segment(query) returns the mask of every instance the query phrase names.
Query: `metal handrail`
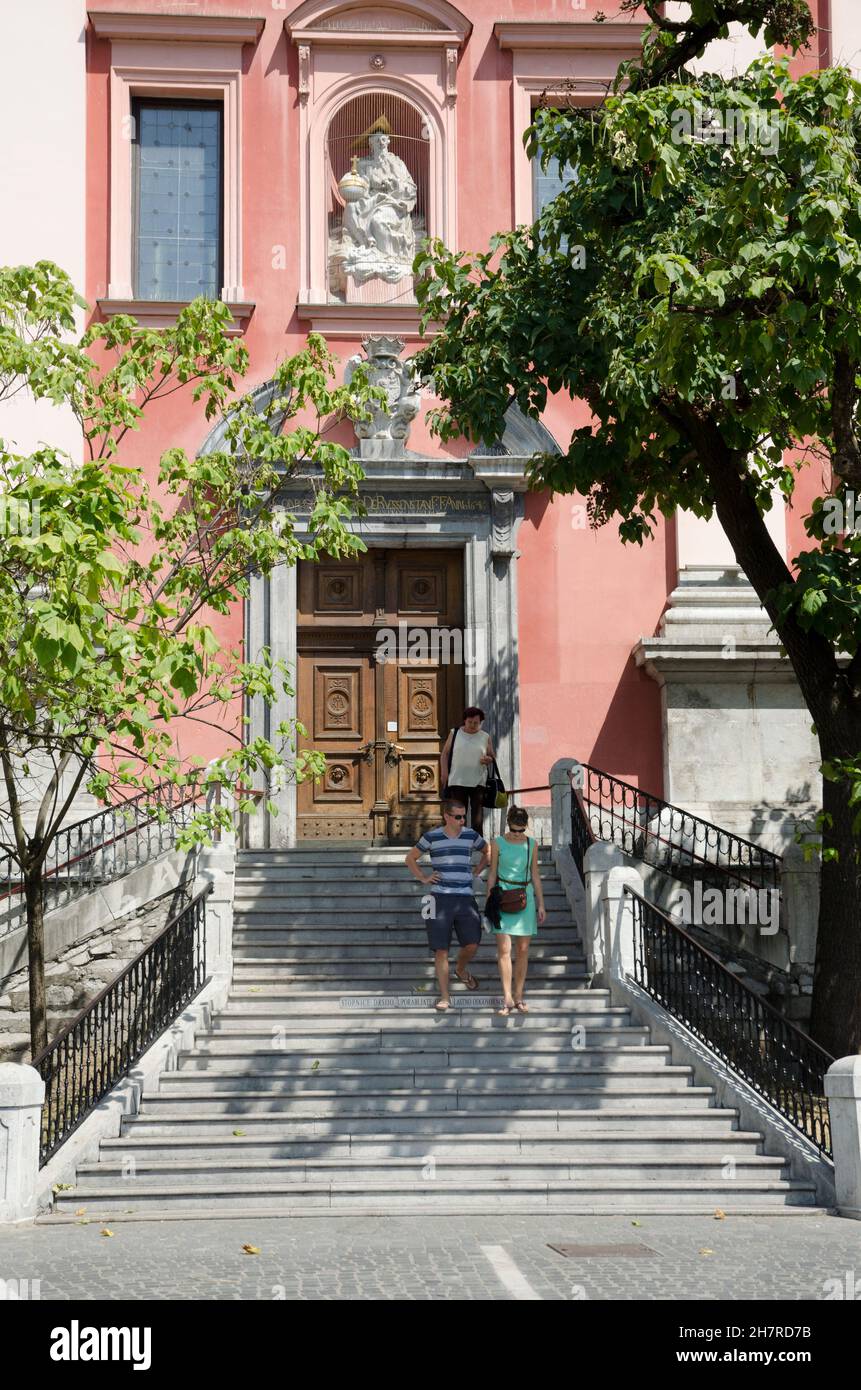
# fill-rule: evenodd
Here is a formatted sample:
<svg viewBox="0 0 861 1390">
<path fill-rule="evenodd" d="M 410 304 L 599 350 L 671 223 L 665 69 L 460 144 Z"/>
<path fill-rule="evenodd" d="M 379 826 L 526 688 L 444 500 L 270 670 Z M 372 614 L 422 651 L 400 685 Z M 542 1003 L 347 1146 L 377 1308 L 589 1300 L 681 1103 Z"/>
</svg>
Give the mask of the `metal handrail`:
<svg viewBox="0 0 861 1390">
<path fill-rule="evenodd" d="M 835 1058 L 765 1001 L 661 909 L 624 884 L 624 891 L 632 901 L 634 920 L 634 981 L 710 1048 L 825 1156 L 832 1156 L 830 1120 L 824 1082 L 825 1074 Z"/>
<path fill-rule="evenodd" d="M 62 828 L 51 848 L 52 863 L 45 869 L 43 876 L 49 899 L 45 909 L 54 909 L 102 883 L 122 876 L 173 845 L 177 828 L 187 823 L 189 808 L 199 802 L 207 788 L 194 783 L 191 793 L 173 802 L 173 792 L 186 790 L 168 783 L 106 807 L 102 810 Z M 0 877 L 7 887 L 0 894 L 0 911 L 5 903 L 4 919 L 0 921 L 0 937 L 13 931 L 26 908 L 23 898 L 24 887 L 14 856 L 6 855 L 2 861 L 5 871 Z M 165 817 L 145 812 L 165 799 L 168 805 Z M 108 863 L 107 852 L 121 845 L 125 854 L 115 856 Z M 129 853 L 129 842 L 133 836 L 147 837 Z M 130 816 L 131 823 L 117 830 L 117 821 Z M 102 828 L 114 832 L 94 839 Z M 76 843 L 80 851 L 75 854 L 68 852 Z M 158 831 L 153 841 L 152 828 L 158 826 Z"/>
<path fill-rule="evenodd" d="M 781 857 L 762 847 L 588 764 L 580 763 L 584 773 L 583 788 L 571 788 L 580 793 L 579 804 L 589 823 L 593 838 L 608 841 L 654 868 L 682 881 L 689 880 L 696 872 L 720 876 L 721 883 L 733 881 L 743 888 L 768 889 L 780 894 Z M 572 795 L 572 825 L 578 798 Z"/>
<path fill-rule="evenodd" d="M 167 922 L 147 946 L 87 1005 L 31 1063 L 46 1083 L 40 1139 L 40 1167 L 46 1162 L 200 991 L 206 979 L 205 938 L 205 901 L 214 886 L 210 883 Z"/>
</svg>

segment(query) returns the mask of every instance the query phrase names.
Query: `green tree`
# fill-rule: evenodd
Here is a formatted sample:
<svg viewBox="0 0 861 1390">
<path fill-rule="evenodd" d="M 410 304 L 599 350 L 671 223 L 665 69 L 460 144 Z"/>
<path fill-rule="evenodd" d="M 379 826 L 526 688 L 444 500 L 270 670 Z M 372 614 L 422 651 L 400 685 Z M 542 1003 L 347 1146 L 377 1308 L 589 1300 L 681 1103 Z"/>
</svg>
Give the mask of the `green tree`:
<svg viewBox="0 0 861 1390">
<path fill-rule="evenodd" d="M 320 755 L 296 753 L 297 724 L 281 723 L 271 738 L 244 741 L 236 713 L 249 695 L 271 702 L 290 682 L 290 672 L 266 650 L 256 658 L 222 647 L 210 625 L 213 614 L 226 614 L 248 591 L 249 574 L 327 554 L 353 553 L 365 546 L 347 527 L 362 471 L 346 449 L 324 437 L 330 421 L 365 412 L 376 395 L 360 375 L 347 388 L 334 385 L 334 362 L 320 337 L 310 337 L 306 349 L 278 365 L 265 400 L 235 392 L 249 361 L 244 345 L 226 334 L 230 313 L 220 302 L 197 300 L 181 311 L 174 327 L 152 332 L 126 316 L 94 326 L 77 342 L 72 336 L 77 297 L 67 277 L 52 263 L 0 270 L 0 400 L 22 390 L 71 408 L 80 424 L 86 458 L 78 462 L 47 444 L 24 456 L 0 440 L 0 650 L 0 801 L 0 851 L 16 869 L 26 902 L 33 1053 L 47 1045 L 43 947 L 46 864 L 64 818 L 81 785 L 106 802 L 137 792 L 151 793 L 156 808 L 158 785 L 239 787 L 238 808 L 253 809 L 241 788 L 279 768 L 298 778 L 320 771 Z M 123 441 L 140 425 L 148 405 L 184 389 L 210 422 L 223 422 L 218 449 L 191 460 L 179 447 L 162 454 L 155 485 L 122 461 Z M 309 541 L 298 538 L 296 519 L 278 504 L 279 485 L 299 469 L 315 478 Z M 192 722 L 212 725 L 223 752 L 203 770 L 200 759 L 183 757 L 177 731 Z M 226 805 L 201 807 L 179 841 L 183 849 L 205 841 L 230 819 Z M 31 807 L 36 767 L 45 778 L 42 793 Z"/>
<path fill-rule="evenodd" d="M 618 517 L 622 540 L 642 542 L 658 518 L 682 506 L 705 518 L 716 513 L 790 660 L 818 734 L 824 777 L 821 899 L 812 1022 L 814 1036 L 836 1056 L 861 1049 L 861 946 L 859 828 L 861 801 L 861 536 L 828 526 L 835 509 L 861 488 L 857 403 L 861 386 L 861 88 L 845 70 L 820 70 L 793 81 L 785 63 L 762 58 L 742 78 L 692 77 L 681 68 L 735 17 L 792 47 L 805 40 L 811 28 L 806 6 L 794 0 L 741 0 L 734 4 L 700 0 L 686 25 L 676 27 L 647 5 L 654 22 L 640 67 L 628 65 L 597 109 L 539 110 L 528 138 L 529 152 L 567 164 L 575 172 L 537 224 L 497 236 L 481 255 L 453 254 L 438 243 L 417 259 L 424 316 L 444 326 L 420 360 L 447 405 L 433 423 L 443 437 L 461 431 L 489 441 L 499 437 L 509 402 L 536 416 L 554 391 L 587 401 L 595 422 L 574 432 L 562 457 L 538 457 L 531 466 L 534 486 L 586 495 L 594 526 Z M 820 497 L 806 523 L 812 544 L 787 567 L 764 522 L 775 485 L 791 498 L 802 467 L 833 478 L 834 497 Z"/>
</svg>

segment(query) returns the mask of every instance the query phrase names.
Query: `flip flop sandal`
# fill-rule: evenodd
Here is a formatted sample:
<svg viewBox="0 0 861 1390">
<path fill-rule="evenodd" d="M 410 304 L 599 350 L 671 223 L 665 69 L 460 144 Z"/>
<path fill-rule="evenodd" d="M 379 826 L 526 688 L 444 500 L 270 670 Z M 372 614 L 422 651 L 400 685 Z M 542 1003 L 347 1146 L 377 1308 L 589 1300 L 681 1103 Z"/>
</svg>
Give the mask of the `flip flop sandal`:
<svg viewBox="0 0 861 1390">
<path fill-rule="evenodd" d="M 468 972 L 464 978 L 456 969 L 455 974 L 457 979 L 466 986 L 469 991 L 474 991 L 479 987 L 479 983 L 478 979 Z"/>
<path fill-rule="evenodd" d="M 450 1007 L 450 1004 L 440 1001 L 434 1006 L 434 1010 L 441 1013 L 449 1011 Z"/>
</svg>

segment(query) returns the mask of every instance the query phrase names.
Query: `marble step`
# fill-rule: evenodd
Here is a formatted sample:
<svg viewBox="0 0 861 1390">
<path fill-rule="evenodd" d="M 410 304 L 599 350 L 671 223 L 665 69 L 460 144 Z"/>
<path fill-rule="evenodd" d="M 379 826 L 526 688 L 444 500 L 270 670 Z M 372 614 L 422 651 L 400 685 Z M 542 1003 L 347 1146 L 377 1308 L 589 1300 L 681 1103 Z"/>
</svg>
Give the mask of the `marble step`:
<svg viewBox="0 0 861 1390">
<path fill-rule="evenodd" d="M 671 1102 L 654 1106 L 647 1117 L 627 1109 L 608 1107 L 600 1111 L 523 1108 L 470 1111 L 419 1109 L 403 1112 L 341 1111 L 337 1116 L 337 1129 L 333 1132 L 333 1116 L 327 1112 L 284 1115 L 279 1113 L 249 1112 L 238 1122 L 236 1117 L 222 1112 L 149 1118 L 146 1112 L 122 1120 L 122 1138 L 154 1137 L 166 1142 L 185 1136 L 223 1138 L 227 1143 L 257 1134 L 274 1144 L 309 1133 L 324 1134 L 331 1138 L 346 1134 L 371 1134 L 392 1133 L 429 1136 L 498 1132 L 526 1135 L 558 1134 L 570 1137 L 594 1133 L 610 1144 L 618 1131 L 636 1132 L 640 1138 L 698 1134 L 706 1127 L 721 1140 L 733 1132 L 738 1112 L 710 1107 L 680 1111 Z"/>
<path fill-rule="evenodd" d="M 811 1208 L 816 1197 L 812 1185 L 790 1180 L 768 1180 L 760 1176 L 736 1182 L 728 1194 L 727 1185 L 712 1178 L 686 1179 L 664 1174 L 635 1188 L 630 1178 L 593 1176 L 577 1183 L 516 1178 L 492 1183 L 458 1178 L 431 1181 L 386 1179 L 373 1185 L 346 1179 L 272 1185 L 264 1188 L 253 1178 L 242 1187 L 212 1182 L 129 1188 L 128 1182 L 104 1185 L 87 1196 L 86 1217 L 90 1222 L 109 1214 L 113 1220 L 147 1214 L 168 1215 L 187 1210 L 201 1217 L 253 1212 L 275 1216 L 302 1216 L 315 1209 L 341 1215 L 435 1214 L 462 1217 L 465 1210 L 473 1216 L 487 1214 L 657 1214 L 679 1210 L 710 1215 L 719 1207 L 729 1215 L 773 1213 L 786 1207 Z M 81 1206 L 81 1194 L 65 1193 L 57 1197 L 57 1211 L 71 1215 Z"/>
<path fill-rule="evenodd" d="M 528 1049 L 482 1049 L 481 1066 L 476 1065 L 474 1045 L 468 1045 L 464 1034 L 444 1049 L 414 1047 L 414 1039 L 402 1046 L 381 1049 L 374 1038 L 362 1037 L 348 1050 L 321 1048 L 318 1040 L 304 1049 L 300 1047 L 256 1048 L 233 1039 L 222 1039 L 217 1047 L 203 1047 L 179 1055 L 176 1070 L 198 1072 L 210 1070 L 265 1075 L 274 1073 L 315 1075 L 339 1070 L 352 1072 L 411 1069 L 417 1072 L 444 1068 L 469 1074 L 481 1073 L 590 1071 L 599 1066 L 631 1073 L 647 1067 L 663 1056 L 669 1062 L 669 1048 L 646 1044 L 630 1045 L 611 1038 L 599 1046 L 588 1038 L 585 1049 L 562 1051 L 556 1043 L 552 1046 L 532 1044 Z"/>
</svg>

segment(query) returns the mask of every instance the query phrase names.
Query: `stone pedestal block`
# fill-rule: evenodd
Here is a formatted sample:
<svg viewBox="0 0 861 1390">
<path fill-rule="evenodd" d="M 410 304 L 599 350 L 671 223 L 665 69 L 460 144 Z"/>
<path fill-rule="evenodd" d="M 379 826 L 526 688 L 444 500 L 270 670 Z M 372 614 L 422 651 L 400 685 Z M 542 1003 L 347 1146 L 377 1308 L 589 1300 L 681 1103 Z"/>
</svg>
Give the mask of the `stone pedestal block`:
<svg viewBox="0 0 861 1390">
<path fill-rule="evenodd" d="M 30 1066 L 3 1062 L 0 1066 L 0 1224 L 21 1222 L 33 1219 L 37 1213 L 36 1193 L 39 1170 L 39 1152 L 42 1108 L 45 1092 L 45 1084 L 38 1072 Z"/>
<path fill-rule="evenodd" d="M 861 1054 L 838 1059 L 828 1070 L 825 1080 L 825 1091 L 829 1101 L 837 1207 L 840 1215 L 861 1221 Z"/>
</svg>

